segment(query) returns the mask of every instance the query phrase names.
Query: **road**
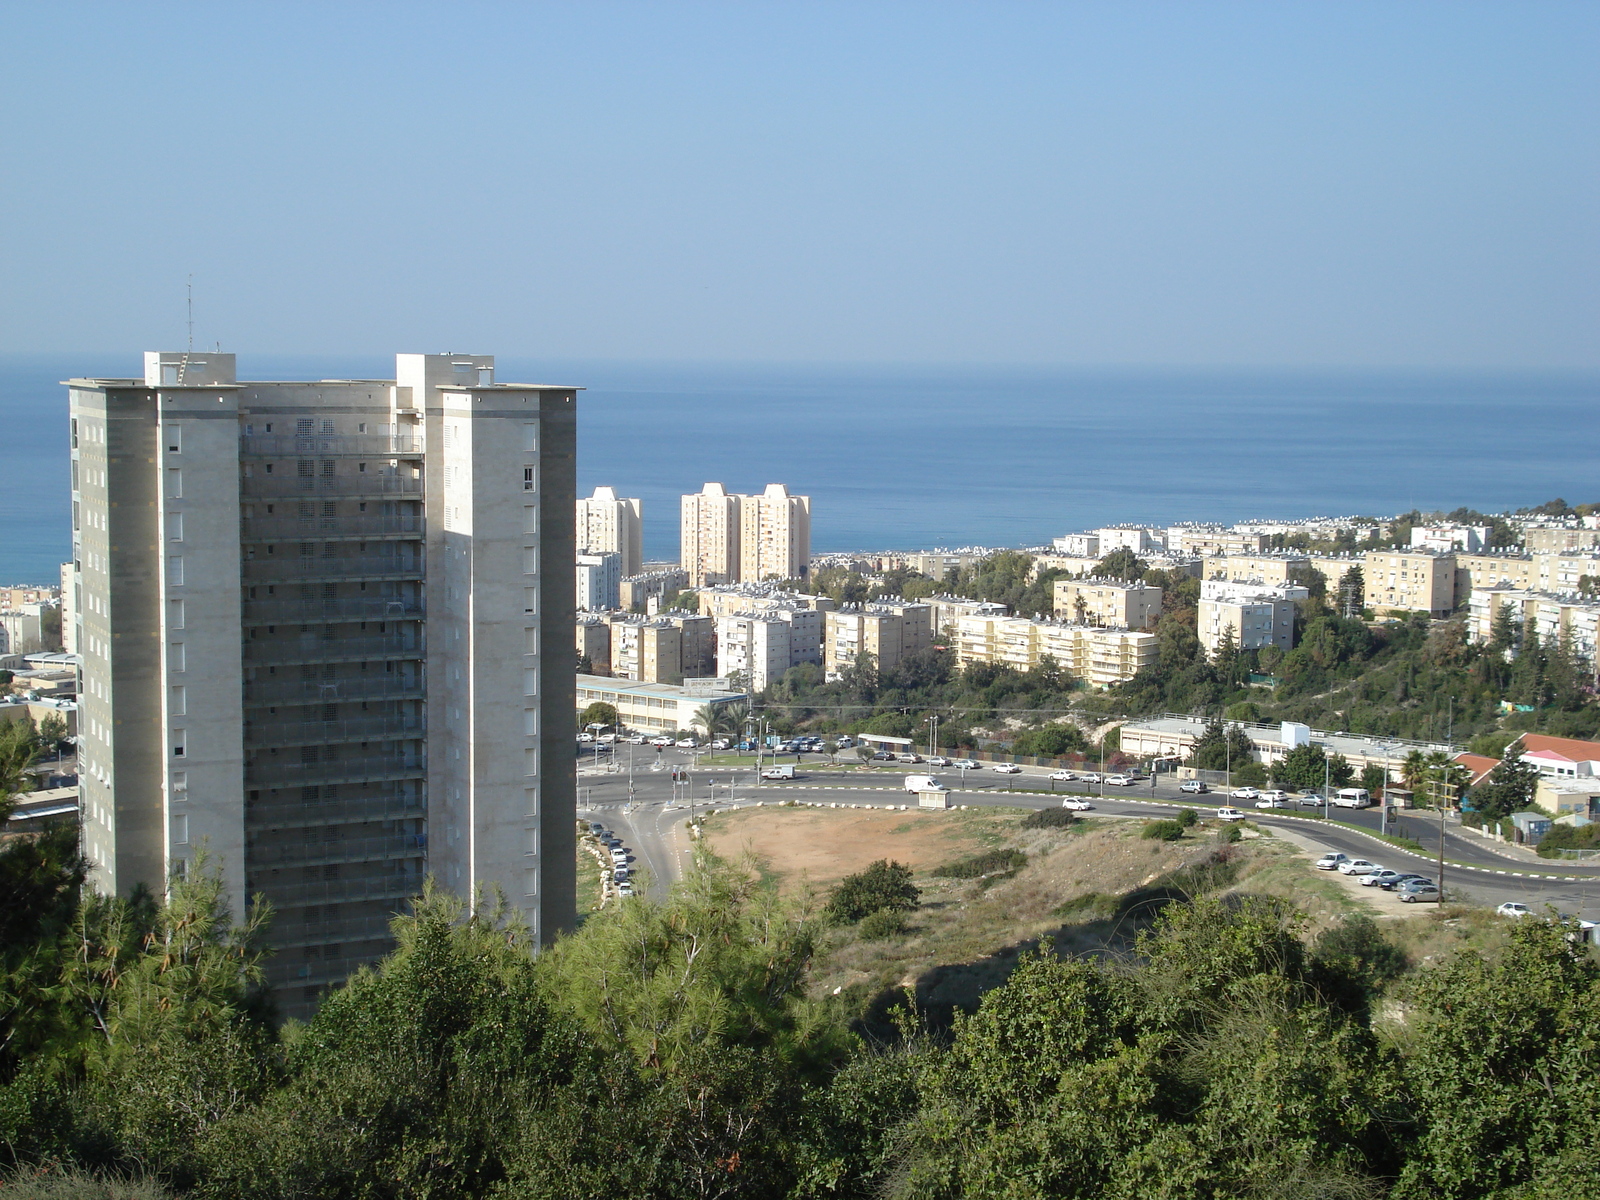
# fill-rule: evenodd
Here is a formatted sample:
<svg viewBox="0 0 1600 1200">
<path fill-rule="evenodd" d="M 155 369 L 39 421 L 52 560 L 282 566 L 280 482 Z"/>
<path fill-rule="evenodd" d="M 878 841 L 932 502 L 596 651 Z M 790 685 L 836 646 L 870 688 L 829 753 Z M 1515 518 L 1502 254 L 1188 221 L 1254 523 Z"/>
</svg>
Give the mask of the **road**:
<svg viewBox="0 0 1600 1200">
<path fill-rule="evenodd" d="M 625 841 L 637 867 L 649 873 L 652 894 L 661 897 L 680 876 L 692 853 L 684 826 L 691 808 L 788 800 L 816 803 L 891 805 L 910 801 L 901 784 L 906 772 L 931 771 L 954 789 L 951 803 L 1038 808 L 1054 803 L 1046 796 L 1011 792 L 1011 788 L 1050 788 L 1047 769 L 1025 768 L 1018 775 L 1000 775 L 986 763 L 977 773 L 913 766 L 847 771 L 831 770 L 825 758 L 804 761 L 795 783 L 757 783 L 753 766 L 693 768 L 688 752 L 636 747 L 631 777 L 627 767 L 627 747 L 619 747 L 617 771 L 595 770 L 590 759 L 580 759 L 579 816 L 612 827 Z M 1446 889 L 1451 898 L 1493 905 L 1513 899 L 1540 909 L 1546 904 L 1590 920 L 1600 919 L 1600 868 L 1526 857 L 1445 825 Z M 1439 823 L 1425 814 L 1402 816 L 1393 832 L 1415 839 L 1431 853 L 1421 858 L 1363 833 L 1379 831 L 1377 811 L 1334 810 L 1338 823 L 1297 816 L 1298 809 L 1258 811 L 1238 801 L 1263 828 L 1280 828 L 1325 849 L 1340 851 L 1397 869 L 1436 872 Z M 1115 817 L 1149 817 L 1168 812 L 1173 801 L 1204 810 L 1228 803 L 1218 792 L 1196 797 L 1178 792 L 1177 780 L 1164 777 L 1129 789 L 1064 783 L 1058 787 L 1078 793 L 1090 791 L 1096 814 Z M 673 782 L 674 767 L 688 771 L 688 783 Z"/>
</svg>

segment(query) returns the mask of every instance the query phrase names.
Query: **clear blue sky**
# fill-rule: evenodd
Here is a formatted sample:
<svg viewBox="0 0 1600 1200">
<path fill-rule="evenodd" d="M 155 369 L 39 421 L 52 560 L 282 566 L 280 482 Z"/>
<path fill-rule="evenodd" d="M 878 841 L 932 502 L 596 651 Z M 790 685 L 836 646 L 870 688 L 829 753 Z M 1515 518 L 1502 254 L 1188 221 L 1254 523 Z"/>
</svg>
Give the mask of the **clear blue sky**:
<svg viewBox="0 0 1600 1200">
<path fill-rule="evenodd" d="M 701 3 L 32 3 L 9 0 L 0 22 L 0 351 L 125 351 L 182 345 L 184 278 L 194 273 L 198 342 L 248 353 L 359 353 L 454 349 L 567 359 L 1588 367 L 1600 364 L 1599 4 L 1582 2 L 1431 3 Z"/>
</svg>

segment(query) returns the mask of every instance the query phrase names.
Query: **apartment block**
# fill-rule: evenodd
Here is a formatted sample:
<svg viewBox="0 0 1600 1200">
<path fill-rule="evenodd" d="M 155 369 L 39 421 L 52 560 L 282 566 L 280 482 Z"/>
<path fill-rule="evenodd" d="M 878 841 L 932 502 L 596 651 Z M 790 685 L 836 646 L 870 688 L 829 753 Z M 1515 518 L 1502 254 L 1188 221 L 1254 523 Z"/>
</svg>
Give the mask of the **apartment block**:
<svg viewBox="0 0 1600 1200">
<path fill-rule="evenodd" d="M 1057 618 L 1095 626 L 1146 630 L 1152 627 L 1161 615 L 1163 593 L 1161 587 L 1110 579 L 1060 580 L 1054 584 L 1054 612 Z"/>
<path fill-rule="evenodd" d="M 1530 590 L 1541 590 L 1539 565 L 1534 556 L 1514 552 L 1498 551 L 1475 553 L 1459 553 L 1455 554 L 1456 568 L 1455 600 L 1459 603 L 1468 603 L 1476 593 L 1492 588 L 1507 587 Z"/>
<path fill-rule="evenodd" d="M 575 388 L 496 382 L 490 356 L 399 354 L 394 379 L 238 382 L 232 354 L 147 353 L 143 378 L 69 380 L 76 640 L 82 660 L 80 746 L 84 841 L 98 891 L 124 895 L 142 883 L 158 893 L 204 849 L 223 872 L 237 913 L 248 895 L 263 893 L 274 907 L 268 975 L 286 1012 L 306 1013 L 321 991 L 392 948 L 387 922 L 430 875 L 468 899 L 497 887 L 543 941 L 574 925 L 573 649 Z"/>
<path fill-rule="evenodd" d="M 950 571 L 965 569 L 980 561 L 988 555 L 988 551 L 936 551 L 907 554 L 904 558 L 904 566 L 922 575 L 943 582 Z M 879 564 L 875 569 L 884 570 L 893 569 L 890 565 Z"/>
<path fill-rule="evenodd" d="M 1267 550 L 1270 539 L 1266 534 L 1203 527 L 1179 526 L 1168 530 L 1167 547 L 1171 552 L 1204 556 L 1231 555 L 1255 555 Z"/>
<path fill-rule="evenodd" d="M 1099 688 L 1131 679 L 1138 671 L 1154 666 L 1159 655 L 1156 635 L 1136 631 L 1099 628 L 1051 620 L 985 615 L 959 617 L 956 626 L 956 653 L 960 663 L 1003 663 L 1024 671 L 1040 666 L 1048 656 L 1070 675 Z"/>
<path fill-rule="evenodd" d="M 1103 557 L 1116 551 L 1125 549 L 1137 554 L 1160 552 L 1169 548 L 1168 532 L 1162 529 L 1131 526 L 1102 527 L 1091 533 L 1099 542 L 1098 554 Z"/>
<path fill-rule="evenodd" d="M 749 581 L 800 579 L 808 574 L 810 561 L 810 497 L 790 495 L 785 485 L 775 483 L 767 486 L 762 494 L 739 496 L 741 556 L 739 579 Z"/>
<path fill-rule="evenodd" d="M 700 493 L 681 497 L 680 550 L 680 567 L 688 573 L 690 587 L 739 582 L 742 545 L 740 534 L 740 504 L 738 495 L 729 494 L 721 484 L 707 482 Z"/>
<path fill-rule="evenodd" d="M 681 642 L 681 668 L 685 678 L 711 677 L 715 673 L 715 620 L 709 616 L 666 609 L 654 615 L 655 621 L 667 623 L 679 631 Z"/>
<path fill-rule="evenodd" d="M 576 555 L 576 580 L 575 593 L 576 605 L 579 611 L 620 608 L 621 556 L 614 552 L 581 552 Z"/>
<path fill-rule="evenodd" d="M 1459 551 L 1470 553 L 1479 553 L 1487 549 L 1492 530 L 1486 526 L 1451 525 L 1414 526 L 1411 531 L 1410 544 L 1412 548 L 1444 553 Z"/>
<path fill-rule="evenodd" d="M 611 623 L 606 617 L 580 613 L 575 623 L 577 658 L 589 660 L 590 673 L 603 676 L 611 674 Z"/>
<path fill-rule="evenodd" d="M 688 573 L 679 569 L 670 569 L 642 573 L 624 577 L 619 586 L 619 607 L 647 611 L 651 601 L 677 592 L 688 586 Z"/>
<path fill-rule="evenodd" d="M 1269 554 L 1211 554 L 1203 558 L 1202 579 L 1249 583 L 1258 583 L 1275 586 L 1290 585 L 1308 587 L 1318 571 L 1306 555 Z"/>
<path fill-rule="evenodd" d="M 1582 551 L 1578 552 L 1543 552 L 1534 555 L 1538 571 L 1537 589 L 1550 593 L 1577 593 L 1586 587 L 1592 592 L 1600 579 L 1600 552 Z"/>
<path fill-rule="evenodd" d="M 1509 609 L 1516 628 L 1520 631 L 1531 625 L 1537 632 L 1542 644 L 1565 642 L 1574 656 L 1594 672 L 1600 664 L 1596 651 L 1600 638 L 1600 601 L 1567 595 L 1554 595 L 1499 585 L 1474 592 L 1469 603 L 1467 628 L 1470 639 L 1481 643 L 1491 640 L 1495 622 L 1503 610 Z"/>
<path fill-rule="evenodd" d="M 1564 554 L 1600 549 L 1600 528 L 1588 527 L 1528 527 L 1523 530 L 1524 547 L 1531 552 L 1546 552 Z"/>
<path fill-rule="evenodd" d="M 612 487 L 597 487 L 593 496 L 576 500 L 575 524 L 576 546 L 580 552 L 599 553 L 614 553 L 619 556 L 621 577 L 638 575 L 642 569 L 642 500 L 619 498 Z"/>
<path fill-rule="evenodd" d="M 883 596 L 871 602 L 869 608 L 876 612 L 891 613 L 899 617 L 901 622 L 901 653 L 902 657 L 925 651 L 931 647 L 936 629 L 934 623 L 932 606 L 923 600 L 909 600 L 893 596 Z"/>
<path fill-rule="evenodd" d="M 32 654 L 45 650 L 46 611 L 53 613 L 57 606 L 53 603 L 33 602 L 0 611 L 0 654 Z"/>
<path fill-rule="evenodd" d="M 952 636 L 955 624 L 962 616 L 1003 616 L 1009 614 L 1009 607 L 1003 604 L 941 594 L 929 597 L 924 602 L 929 606 L 933 638 Z"/>
<path fill-rule="evenodd" d="M 1094 533 L 1074 533 L 1053 539 L 1052 546 L 1059 554 L 1074 557 L 1099 559 L 1100 555 L 1100 537 Z"/>
<path fill-rule="evenodd" d="M 1364 606 L 1372 609 L 1379 615 L 1420 611 L 1435 617 L 1445 617 L 1455 608 L 1456 555 L 1413 550 L 1409 551 L 1373 551 L 1365 553 L 1363 561 L 1366 601 Z"/>
<path fill-rule="evenodd" d="M 758 612 L 790 608 L 804 608 L 822 612 L 839 607 L 830 596 L 786 590 L 771 583 L 746 583 L 741 584 L 704 588 L 697 593 L 701 613 L 715 618 L 745 612 Z"/>
<path fill-rule="evenodd" d="M 1214 654 L 1230 632 L 1236 649 L 1253 650 L 1271 646 L 1285 651 L 1293 647 L 1297 603 L 1308 599 L 1309 593 L 1305 587 L 1287 584 L 1277 586 L 1205 579 L 1202 584 L 1197 616 L 1197 634 L 1208 654 Z"/>
<path fill-rule="evenodd" d="M 790 608 L 723 616 L 716 619 L 717 675 L 725 678 L 742 677 L 751 692 L 759 691 L 779 679 L 791 668 L 806 663 L 821 664 L 824 613 L 813 610 Z"/>
<path fill-rule="evenodd" d="M 897 666 L 904 654 L 904 623 L 900 613 L 859 605 L 847 605 L 842 608 L 824 613 L 824 667 L 828 678 L 834 678 L 869 652 L 880 669 Z"/>
<path fill-rule="evenodd" d="M 76 632 L 79 621 L 77 614 L 80 602 L 80 591 L 74 566 L 71 562 L 60 564 L 61 588 L 60 592 L 62 613 L 61 632 L 63 651 L 69 655 L 78 654 Z"/>
<path fill-rule="evenodd" d="M 617 678 L 656 683 L 681 684 L 684 678 L 682 655 L 683 643 L 682 632 L 670 622 L 656 619 L 634 617 L 614 619 L 611 624 L 611 674 Z"/>
</svg>

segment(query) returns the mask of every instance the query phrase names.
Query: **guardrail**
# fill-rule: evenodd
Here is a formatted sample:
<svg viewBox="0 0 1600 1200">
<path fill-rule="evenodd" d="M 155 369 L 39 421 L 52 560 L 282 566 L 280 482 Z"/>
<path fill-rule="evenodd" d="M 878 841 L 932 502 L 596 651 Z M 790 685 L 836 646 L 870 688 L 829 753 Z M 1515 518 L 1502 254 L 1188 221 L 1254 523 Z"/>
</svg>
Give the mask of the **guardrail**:
<svg viewBox="0 0 1600 1200">
<path fill-rule="evenodd" d="M 241 522 L 242 541 L 287 541 L 361 537 L 366 538 L 393 537 L 409 535 L 420 537 L 425 533 L 425 519 L 418 515 L 357 514 L 331 516 L 277 516 L 244 518 Z"/>
<path fill-rule="evenodd" d="M 244 742 L 248 747 L 314 745 L 341 742 L 419 739 L 425 735 L 425 726 L 418 716 L 411 714 L 395 714 L 329 721 L 263 722 L 245 721 Z"/>
<path fill-rule="evenodd" d="M 307 803 L 251 803 L 247 810 L 247 830 L 253 833 L 272 832 L 287 829 L 306 829 L 336 825 L 407 819 L 422 819 L 427 815 L 421 800 L 390 797 L 344 801 L 315 801 Z"/>
<path fill-rule="evenodd" d="M 370 636 L 366 637 L 303 640 L 299 639 L 249 640 L 242 643 L 242 662 L 247 665 L 279 665 L 299 663 L 319 663 L 337 659 L 350 660 L 393 658 L 422 658 L 426 651 L 419 639 L 400 636 Z"/>
<path fill-rule="evenodd" d="M 366 434 L 347 435 L 319 434 L 246 434 L 240 436 L 240 454 L 253 457 L 358 456 L 367 455 L 376 457 L 421 455 L 425 448 L 421 439 L 398 435 Z"/>
<path fill-rule="evenodd" d="M 340 598 L 285 600 L 246 600 L 242 606 L 242 622 L 247 625 L 277 624 L 305 624 L 365 620 L 416 620 L 425 617 L 427 607 L 421 596 L 413 598 Z"/>
<path fill-rule="evenodd" d="M 361 755 L 308 762 L 254 762 L 246 766 L 245 779 L 247 786 L 317 786 L 388 779 L 422 777 L 426 772 L 426 759 L 411 755 Z"/>
<path fill-rule="evenodd" d="M 383 673 L 369 679 L 255 681 L 244 685 L 244 702 L 246 706 L 313 704 L 379 699 L 421 698 L 426 692 L 422 678 L 414 676 L 397 678 Z"/>
<path fill-rule="evenodd" d="M 241 577 L 247 583 L 257 584 L 314 580 L 357 580 L 377 578 L 421 578 L 424 570 L 421 555 L 350 555 L 319 557 L 306 556 L 300 557 L 285 554 L 247 559 L 241 564 Z"/>
<path fill-rule="evenodd" d="M 246 501 L 253 499 L 304 498 L 315 496 L 421 496 L 423 489 L 423 479 L 389 473 L 356 471 L 340 475 L 301 476 L 297 474 L 257 473 L 241 480 L 241 498 Z"/>
<path fill-rule="evenodd" d="M 323 841 L 311 841 L 274 847 L 252 847 L 247 850 L 247 859 L 252 869 L 269 868 L 277 869 L 342 864 L 358 865 L 369 862 L 391 861 L 397 858 L 419 858 L 426 854 L 427 834 L 393 834 L 386 836 Z"/>
</svg>

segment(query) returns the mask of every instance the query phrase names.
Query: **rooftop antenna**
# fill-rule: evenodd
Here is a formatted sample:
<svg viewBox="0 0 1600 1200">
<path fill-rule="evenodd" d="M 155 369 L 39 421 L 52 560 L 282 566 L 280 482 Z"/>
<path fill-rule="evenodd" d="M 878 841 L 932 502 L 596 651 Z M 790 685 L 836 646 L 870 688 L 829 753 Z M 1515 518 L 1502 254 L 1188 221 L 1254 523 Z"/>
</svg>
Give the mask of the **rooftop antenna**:
<svg viewBox="0 0 1600 1200">
<path fill-rule="evenodd" d="M 177 382 L 180 386 L 184 383 L 184 379 L 193 349 L 193 313 L 192 290 L 192 272 L 187 276 L 187 347 L 179 368 Z"/>
</svg>

